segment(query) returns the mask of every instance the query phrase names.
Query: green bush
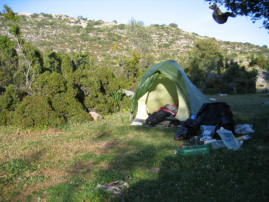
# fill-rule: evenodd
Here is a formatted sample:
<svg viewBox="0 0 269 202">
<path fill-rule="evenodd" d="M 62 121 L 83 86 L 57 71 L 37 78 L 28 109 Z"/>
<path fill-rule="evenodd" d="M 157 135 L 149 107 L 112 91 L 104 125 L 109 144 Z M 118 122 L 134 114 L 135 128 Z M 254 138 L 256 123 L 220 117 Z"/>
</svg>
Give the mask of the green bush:
<svg viewBox="0 0 269 202">
<path fill-rule="evenodd" d="M 15 110 L 17 105 L 20 101 L 19 93 L 16 91 L 15 86 L 11 84 L 7 87 L 5 92 L 4 95 L 0 95 L 0 109 L 4 109 L 9 111 L 13 111 Z"/>
<path fill-rule="evenodd" d="M 258 72 L 256 69 L 250 70 L 252 71 L 247 71 L 245 67 L 244 66 L 240 67 L 238 64 L 238 63 L 231 61 L 230 64 L 226 64 L 226 71 L 222 76 L 222 83 L 225 83 L 229 85 L 231 90 L 233 90 L 235 94 L 236 93 L 242 94 L 249 93 L 255 93 L 256 91 L 256 83 Z"/>
<path fill-rule="evenodd" d="M 99 67 L 97 70 L 93 71 L 88 71 L 88 72 L 83 79 L 81 74 L 80 79 L 82 88 L 87 90 L 87 95 L 85 98 L 84 103 L 86 107 L 90 109 L 94 109 L 97 112 L 102 114 L 106 114 L 115 112 L 119 110 L 118 105 L 119 104 L 116 100 L 116 95 L 117 91 L 121 88 L 120 82 L 122 82 L 116 78 L 113 72 L 106 67 Z"/>
<path fill-rule="evenodd" d="M 56 72 L 51 73 L 48 71 L 46 71 L 46 72 L 38 76 L 37 80 L 33 85 L 32 89 L 38 94 L 40 94 L 50 96 L 54 96 L 57 94 L 65 93 L 67 89 L 66 84 L 67 82 L 64 77 L 60 74 Z"/>
<path fill-rule="evenodd" d="M 119 26 L 118 24 L 118 29 L 122 30 L 125 29 L 125 24 L 120 24 Z"/>
<path fill-rule="evenodd" d="M 170 23 L 169 26 L 175 28 L 179 27 L 178 26 L 176 23 Z"/>
<path fill-rule="evenodd" d="M 65 121 L 64 117 L 61 113 L 54 111 L 51 105 L 51 101 L 49 97 L 44 95 L 39 95 L 37 96 L 26 96 L 23 100 L 18 106 L 15 112 L 14 120 L 15 126 L 16 124 L 19 128 L 23 128 L 44 127 L 44 126 L 51 127 L 57 127 L 65 123 Z"/>
<path fill-rule="evenodd" d="M 12 123 L 12 119 L 14 114 L 14 111 L 9 111 L 5 109 L 0 109 L 0 126 L 4 126 L 9 125 Z"/>
<path fill-rule="evenodd" d="M 80 36 L 81 40 L 85 41 L 89 41 L 89 37 L 88 33 L 82 33 Z"/>
</svg>

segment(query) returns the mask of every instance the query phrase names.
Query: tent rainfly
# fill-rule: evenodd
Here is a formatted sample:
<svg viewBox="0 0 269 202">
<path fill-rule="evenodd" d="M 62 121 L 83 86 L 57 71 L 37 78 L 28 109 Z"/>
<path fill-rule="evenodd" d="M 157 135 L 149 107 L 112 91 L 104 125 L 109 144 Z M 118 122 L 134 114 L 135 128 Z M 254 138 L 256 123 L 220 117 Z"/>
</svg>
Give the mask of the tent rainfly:
<svg viewBox="0 0 269 202">
<path fill-rule="evenodd" d="M 176 62 L 172 60 L 168 60 L 160 63 L 154 66 L 147 71 L 140 82 L 136 90 L 133 98 L 131 104 L 131 113 L 134 119 L 132 125 L 141 125 L 147 119 L 149 115 L 163 107 L 167 104 L 174 105 L 178 104 L 178 110 L 177 114 L 175 118 L 181 121 L 184 121 L 192 115 L 197 114 L 203 103 L 210 103 L 210 100 L 191 82 L 186 74 L 180 65 Z"/>
</svg>

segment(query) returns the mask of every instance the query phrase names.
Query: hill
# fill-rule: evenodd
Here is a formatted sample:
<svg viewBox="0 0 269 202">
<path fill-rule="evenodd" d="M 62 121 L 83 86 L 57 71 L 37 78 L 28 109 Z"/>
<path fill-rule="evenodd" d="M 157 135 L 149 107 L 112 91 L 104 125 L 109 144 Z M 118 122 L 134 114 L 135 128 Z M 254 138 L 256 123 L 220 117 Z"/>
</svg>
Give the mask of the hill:
<svg viewBox="0 0 269 202">
<path fill-rule="evenodd" d="M 42 14 L 17 13 L 21 18 L 20 24 L 22 31 L 22 37 L 27 41 L 33 44 L 43 51 L 48 47 L 52 47 L 54 51 L 72 52 L 87 51 L 94 57 L 101 61 L 109 54 L 115 66 L 117 64 L 116 59 L 121 55 L 131 55 L 134 46 L 129 39 L 127 25 L 114 22 L 107 22 L 100 20 L 96 21 L 88 20 L 82 17 L 71 17 L 66 15 L 56 14 Z M 171 59 L 180 59 L 189 50 L 193 47 L 194 42 L 200 39 L 210 38 L 209 37 L 187 32 L 178 28 L 176 24 L 172 23 L 169 26 L 156 24 L 151 26 L 151 34 L 153 41 L 152 49 L 149 53 L 154 56 L 155 60 Z M 268 55 L 268 51 L 267 47 L 262 47 L 248 43 L 233 42 L 216 40 L 224 54 L 247 66 L 251 55 L 264 54 Z M 12 37 L 8 31 L 11 24 L 1 16 L 0 20 L 1 24 L 1 29 L 0 34 Z M 117 47 L 115 52 L 115 43 Z"/>
</svg>

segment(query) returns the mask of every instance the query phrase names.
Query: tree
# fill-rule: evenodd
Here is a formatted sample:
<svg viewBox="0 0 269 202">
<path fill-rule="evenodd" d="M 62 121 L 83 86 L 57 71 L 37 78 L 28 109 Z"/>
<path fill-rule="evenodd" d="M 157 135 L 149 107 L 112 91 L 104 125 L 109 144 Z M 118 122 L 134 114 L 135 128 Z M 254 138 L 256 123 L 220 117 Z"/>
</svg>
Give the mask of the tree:
<svg viewBox="0 0 269 202">
<path fill-rule="evenodd" d="M 198 61 L 199 68 L 202 68 L 207 74 L 212 70 L 218 72 L 216 73 L 220 73 L 220 69 L 224 66 L 223 63 L 223 57 L 221 53 L 221 50 L 218 44 L 214 39 L 208 38 L 209 39 L 198 40 L 194 43 L 194 47 L 188 52 L 189 56 L 189 60 L 191 64 L 195 64 Z"/>
<path fill-rule="evenodd" d="M 53 48 L 49 48 L 45 50 L 44 57 L 44 66 L 45 70 L 47 70 L 53 72 L 58 72 L 58 74 L 61 70 L 61 61 L 60 54 L 53 51 Z"/>
<path fill-rule="evenodd" d="M 16 74 L 15 72 L 18 65 L 18 56 L 16 51 L 14 47 L 14 42 L 10 40 L 7 36 L 0 36 L 0 86 L 7 86 L 12 83 L 13 83 L 13 78 Z"/>
<path fill-rule="evenodd" d="M 243 16 L 250 16 L 253 23 L 257 20 L 264 19 L 263 23 L 263 27 L 268 30 L 269 30 L 269 1 L 267 0 L 218 0 L 204 0 L 209 2 L 209 4 L 218 4 L 223 5 L 230 10 L 236 15 Z"/>
<path fill-rule="evenodd" d="M 153 46 L 152 29 L 151 27 L 146 27 L 141 24 L 141 21 L 136 21 L 136 20 L 132 18 L 128 26 L 128 30 L 127 34 L 130 41 L 134 46 L 135 47 L 137 52 L 141 53 L 142 55 L 143 56 L 149 53 Z"/>
<path fill-rule="evenodd" d="M 36 76 L 36 73 L 41 73 L 42 65 L 42 59 L 41 54 L 39 50 L 28 43 L 25 43 L 24 39 L 21 36 L 21 32 L 20 27 L 17 23 L 20 21 L 20 17 L 15 15 L 15 13 L 6 5 L 4 5 L 5 10 L 4 11 L 4 17 L 12 23 L 11 27 L 9 31 L 15 38 L 16 39 L 19 51 L 18 50 L 19 55 L 24 59 L 24 61 L 20 63 L 22 64 L 21 68 L 25 77 L 25 85 L 27 89 L 31 89 L 31 85 Z"/>
<path fill-rule="evenodd" d="M 24 59 L 25 59 L 23 64 L 22 62 L 22 66 L 21 68 L 25 77 L 25 84 L 27 89 L 31 89 L 31 85 L 32 83 L 35 79 L 37 75 L 42 73 L 43 71 L 43 61 L 41 53 L 38 49 L 34 47 L 29 43 L 24 43 L 22 48 L 21 49 L 21 54 L 22 54 Z"/>
<path fill-rule="evenodd" d="M 179 26 L 175 23 L 170 23 L 169 26 L 172 27 L 177 28 Z"/>
</svg>

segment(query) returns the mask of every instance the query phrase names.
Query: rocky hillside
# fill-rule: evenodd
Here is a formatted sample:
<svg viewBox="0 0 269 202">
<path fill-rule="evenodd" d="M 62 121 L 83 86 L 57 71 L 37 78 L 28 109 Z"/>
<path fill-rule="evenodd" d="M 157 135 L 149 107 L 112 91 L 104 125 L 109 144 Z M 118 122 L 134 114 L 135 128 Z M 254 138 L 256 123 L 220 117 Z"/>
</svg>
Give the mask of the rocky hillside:
<svg viewBox="0 0 269 202">
<path fill-rule="evenodd" d="M 128 55 L 132 47 L 129 43 L 126 33 L 127 30 L 125 24 L 119 24 L 115 22 L 95 21 L 58 14 L 40 14 L 18 13 L 21 17 L 20 25 L 22 29 L 23 38 L 27 41 L 35 45 L 42 50 L 52 46 L 55 51 L 74 52 L 81 50 L 88 50 L 92 55 L 102 59 L 102 54 L 116 54 L 113 50 L 115 43 L 118 43 L 117 52 L 118 55 Z M 152 53 L 156 58 L 166 54 L 177 57 L 183 54 L 192 47 L 195 40 L 206 38 L 206 36 L 200 36 L 195 33 L 190 33 L 182 30 L 176 27 L 172 27 L 164 25 L 155 25 L 153 34 L 154 46 Z M 252 53 L 256 54 L 258 51 L 262 51 L 262 47 L 247 43 L 239 43 L 224 41 L 218 41 L 221 47 L 226 54 L 232 54 L 245 62 L 247 61 L 247 57 Z M 12 38 L 12 36 L 7 32 L 11 24 L 2 17 L 0 19 L 1 23 L 0 35 L 7 35 Z"/>
<path fill-rule="evenodd" d="M 43 51 L 51 47 L 55 51 L 72 52 L 87 51 L 91 57 L 98 59 L 98 61 L 105 61 L 108 57 L 112 65 L 118 66 L 120 56 L 127 56 L 132 54 L 133 46 L 128 37 L 127 32 L 127 25 L 114 22 L 106 22 L 101 20 L 97 21 L 88 20 L 82 17 L 71 17 L 66 15 L 56 14 L 40 14 L 18 13 L 21 18 L 20 25 L 23 38 L 28 42 L 30 42 Z M 176 26 L 158 25 L 152 25 L 153 48 L 149 54 L 157 60 L 173 59 L 178 60 L 192 48 L 195 41 L 200 39 L 209 38 L 206 36 L 200 36 L 195 33 L 190 33 L 180 29 Z M 248 67 L 251 56 L 259 56 L 268 57 L 269 52 L 267 47 L 262 47 L 248 43 L 241 43 L 225 41 L 217 41 L 223 52 L 223 54 Z M 6 35 L 13 39 L 13 37 L 8 31 L 12 24 L 8 21 L 0 14 L 0 35 Z M 260 70 L 259 84 L 265 83 L 262 76 L 264 71 Z"/>
</svg>

